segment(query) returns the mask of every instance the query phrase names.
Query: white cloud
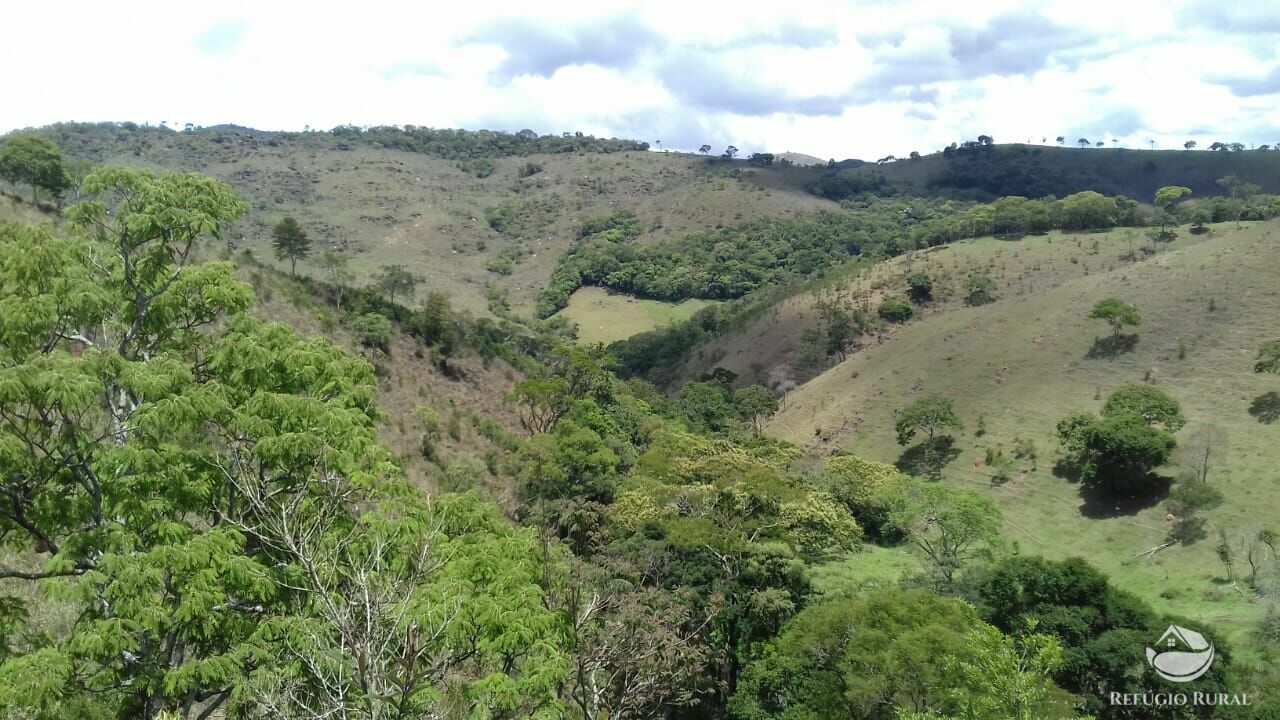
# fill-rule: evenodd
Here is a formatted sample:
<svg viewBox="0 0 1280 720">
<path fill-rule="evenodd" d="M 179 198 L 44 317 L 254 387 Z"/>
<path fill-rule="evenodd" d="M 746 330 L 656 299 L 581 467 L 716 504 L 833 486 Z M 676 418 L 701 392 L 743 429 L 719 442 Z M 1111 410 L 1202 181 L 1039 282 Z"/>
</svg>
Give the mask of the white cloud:
<svg viewBox="0 0 1280 720">
<path fill-rule="evenodd" d="M 1280 7 L 1267 0 L 1230 4 L 1200 0 L 1053 0 L 1032 7 L 1015 0 L 957 3 L 947 0 L 865 1 L 799 0 L 747 8 L 743 3 L 617 0 L 571 2 L 401 3 L 380 0 L 329 7 L 312 2 L 180 4 L 145 1 L 123 6 L 76 0 L 57 4 L 24 3 L 6 9 L 6 23 L 17 29 L 0 48 L 5 102 L 0 105 L 0 131 L 66 120 L 123 120 L 207 124 L 230 122 L 269 129 L 325 128 L 345 123 L 582 131 L 663 141 L 667 147 L 734 144 L 746 151 L 789 150 L 836 158 L 924 152 L 985 132 L 1001 141 L 1084 136 L 1135 146 L 1179 146 L 1187 139 L 1266 143 L 1280 113 L 1274 86 Z"/>
</svg>

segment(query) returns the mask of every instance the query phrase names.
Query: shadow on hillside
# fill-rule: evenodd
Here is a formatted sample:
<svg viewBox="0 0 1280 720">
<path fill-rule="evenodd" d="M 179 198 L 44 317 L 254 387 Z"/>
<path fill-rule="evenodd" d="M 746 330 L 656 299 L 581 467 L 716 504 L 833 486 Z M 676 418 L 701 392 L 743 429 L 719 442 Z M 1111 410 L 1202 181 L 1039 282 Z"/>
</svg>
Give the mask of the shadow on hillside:
<svg viewBox="0 0 1280 720">
<path fill-rule="evenodd" d="M 1271 424 L 1280 419 L 1280 393 L 1273 391 L 1259 396 L 1252 401 L 1248 413 L 1258 421 L 1265 424 Z"/>
<path fill-rule="evenodd" d="M 1089 359 L 1108 359 L 1117 357 L 1122 354 L 1134 352 L 1139 340 L 1139 335 L 1135 333 L 1127 335 L 1115 335 L 1096 339 L 1085 357 Z"/>
<path fill-rule="evenodd" d="M 942 469 L 959 455 L 959 449 L 955 447 L 953 437 L 943 436 L 930 441 L 924 441 L 905 450 L 896 462 L 896 467 L 903 472 L 916 476 L 936 478 L 940 476 Z"/>
<path fill-rule="evenodd" d="M 1158 505 L 1167 499 L 1172 482 L 1171 478 L 1152 473 L 1139 484 L 1141 489 L 1134 491 L 1116 491 L 1101 483 L 1089 483 L 1081 484 L 1079 494 L 1082 502 L 1079 508 L 1082 516 L 1092 519 L 1100 519 L 1131 515 Z"/>
</svg>

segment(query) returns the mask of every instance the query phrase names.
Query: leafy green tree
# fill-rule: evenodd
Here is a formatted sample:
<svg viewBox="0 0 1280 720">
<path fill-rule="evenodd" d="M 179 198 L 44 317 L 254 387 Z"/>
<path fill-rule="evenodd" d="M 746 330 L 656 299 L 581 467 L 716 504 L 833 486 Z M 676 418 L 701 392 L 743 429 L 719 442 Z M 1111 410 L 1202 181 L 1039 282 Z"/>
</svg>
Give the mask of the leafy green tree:
<svg viewBox="0 0 1280 720">
<path fill-rule="evenodd" d="M 1073 415 L 1058 424 L 1058 433 L 1063 445 L 1072 455 L 1081 477 L 1087 482 L 1100 484 L 1115 492 L 1134 492 L 1146 490 L 1151 484 L 1153 471 L 1168 461 L 1176 443 L 1174 438 L 1167 430 L 1153 426 L 1141 416 L 1133 413 L 1121 413 L 1098 419 L 1085 415 Z"/>
<path fill-rule="evenodd" d="M 1137 307 L 1116 298 L 1105 298 L 1097 302 L 1093 307 L 1089 315 L 1090 319 L 1104 319 L 1112 328 L 1114 337 L 1118 338 L 1123 329 L 1127 326 L 1137 327 L 1141 325 L 1141 316 Z"/>
<path fill-rule="evenodd" d="M 970 605 L 920 590 L 883 589 L 862 598 L 829 601 L 806 609 L 792 619 L 749 667 L 729 705 L 730 715 L 739 720 L 765 720 L 773 718 L 811 718 L 815 720 L 890 719 L 898 707 L 951 709 L 954 684 L 945 664 L 965 652 L 965 629 L 982 624 Z"/>
<path fill-rule="evenodd" d="M 394 303 L 399 296 L 408 299 L 413 297 L 415 291 L 417 279 L 405 266 L 396 264 L 382 266 L 379 271 L 374 277 L 374 284 L 381 292 L 385 293 L 390 301 Z"/>
<path fill-rule="evenodd" d="M 392 328 L 391 321 L 383 315 L 376 313 L 367 313 L 355 319 L 352 326 L 358 337 L 360 345 L 364 347 L 378 350 L 384 353 L 389 352 L 389 346 Z"/>
<path fill-rule="evenodd" d="M 1191 189 L 1184 186 L 1166 186 L 1158 189 L 1154 197 L 1154 202 L 1161 225 L 1161 235 L 1165 232 L 1167 225 L 1171 219 L 1176 224 L 1177 205 L 1186 197 L 1192 194 Z"/>
<path fill-rule="evenodd" d="M 909 301 L 903 298 L 889 298 L 882 302 L 877 311 L 879 316 L 889 322 L 896 323 L 901 323 L 906 321 L 913 317 L 915 310 Z"/>
<path fill-rule="evenodd" d="M 15 184 L 30 185 L 32 190 L 32 204 L 38 203 L 38 191 L 43 188 L 57 197 L 71 185 L 61 152 L 56 144 L 44 137 L 27 133 L 12 136 L 0 146 L 0 176 Z"/>
<path fill-rule="evenodd" d="M 1060 203 L 1063 227 L 1067 229 L 1086 229 L 1111 227 L 1115 225 L 1117 209 L 1114 201 L 1094 191 L 1083 191 L 1064 197 Z"/>
<path fill-rule="evenodd" d="M 699 153 L 706 155 L 712 150 L 711 145 L 707 144 L 704 144 L 699 147 Z"/>
<path fill-rule="evenodd" d="M 970 491 L 931 481 L 914 481 L 895 485 L 889 498 L 890 524 L 912 540 L 924 554 L 944 584 L 951 585 L 964 563 L 974 558 L 987 556 L 998 543 L 1003 521 L 998 507 L 989 499 Z"/>
<path fill-rule="evenodd" d="M 966 285 L 967 292 L 966 300 L 969 305 L 977 306 L 994 302 L 996 298 L 995 294 L 996 286 L 995 282 L 985 275 L 973 275 L 968 278 Z"/>
<path fill-rule="evenodd" d="M 1042 720 L 1055 708 L 1051 691 L 1057 689 L 1049 677 L 1063 665 L 1063 648 L 1054 636 L 1031 632 L 1012 637 L 989 625 L 979 624 L 967 634 L 968 651 L 951 658 L 948 669 L 955 677 L 956 688 L 951 691 L 951 698 L 955 706 L 954 717 L 960 719 L 1000 718 L 1010 720 Z M 1035 630 L 1035 623 L 1030 623 L 1030 629 Z"/>
<path fill-rule="evenodd" d="M 296 275 L 296 264 L 298 260 L 304 259 L 310 254 L 311 240 L 293 217 L 285 217 L 272 228 L 272 244 L 277 260 L 289 259 L 291 266 L 291 275 Z"/>
<path fill-rule="evenodd" d="M 0 537 L 8 550 L 33 555 L 34 567 L 0 567 L 0 577 L 64 597 L 77 616 L 57 642 L 29 633 L 29 653 L 0 657 L 0 714 L 12 717 L 340 717 L 414 717 L 456 711 L 471 715 L 554 715 L 566 664 L 558 645 L 561 620 L 538 600 L 545 556 L 532 532 L 512 530 L 495 507 L 470 497 L 428 503 L 400 477 L 387 449 L 376 442 L 373 368 L 322 339 L 303 340 L 283 325 L 262 323 L 247 314 L 252 295 L 227 263 L 187 265 L 195 244 L 246 210 L 225 184 L 196 175 L 161 175 L 135 169 L 103 168 L 85 178 L 84 193 L 98 199 L 72 207 L 67 216 L 83 235 L 68 241 L 41 229 L 0 229 L 0 379 Z"/>
<path fill-rule="evenodd" d="M 1123 386 L 1112 393 L 1108 398 L 1101 412 L 1104 417 L 1109 417 L 1127 414 L 1137 415 L 1149 424 L 1158 424 L 1170 432 L 1176 432 L 1184 426 L 1186 421 L 1176 400 L 1156 387 L 1145 384 L 1131 384 Z"/>
<path fill-rule="evenodd" d="M 520 450 L 517 461 L 523 496 L 535 500 L 559 500 L 575 497 L 601 502 L 611 500 L 617 479 L 618 457 L 598 433 L 566 418 L 556 426 L 555 432 L 536 436 Z"/>
<path fill-rule="evenodd" d="M 932 300 L 933 282 L 931 277 L 927 273 L 917 272 L 907 277 L 908 294 L 914 300 L 918 302 L 927 302 Z"/>
<path fill-rule="evenodd" d="M 680 391 L 673 406 L 678 414 L 688 421 L 693 428 L 703 431 L 719 432 L 729 429 L 739 416 L 739 411 L 734 405 L 726 388 L 721 384 L 714 382 L 696 382 L 686 384 Z"/>
<path fill-rule="evenodd" d="M 760 385 L 752 385 L 733 393 L 733 403 L 740 415 L 750 423 L 756 436 L 761 434 L 764 422 L 778 410 L 778 402 L 771 392 Z"/>
<path fill-rule="evenodd" d="M 925 432 L 928 443 L 933 443 L 941 432 L 949 429 L 958 431 L 963 428 L 950 400 L 936 395 L 930 395 L 919 398 L 902 411 L 895 426 L 899 445 L 908 445 L 918 432 Z"/>
<path fill-rule="evenodd" d="M 1080 558 L 1052 561 L 1032 555 L 1009 556 L 994 564 L 975 584 L 986 621 L 1006 632 L 1016 633 L 1034 622 L 1036 632 L 1055 636 L 1063 646 L 1062 663 L 1051 675 L 1061 688 L 1076 694 L 1083 705 L 1082 711 L 1100 717 L 1117 717 L 1109 702 L 1110 694 L 1150 691 L 1148 675 L 1134 671 L 1145 663 L 1141 651 L 1175 619 L 1159 617 L 1144 601 L 1110 584 L 1106 576 Z M 1230 671 L 1229 653 L 1216 637 L 1221 659 L 1197 684 L 1221 688 Z M 1168 708 L 1131 707 L 1118 717 L 1153 720 L 1169 717 Z"/>
</svg>

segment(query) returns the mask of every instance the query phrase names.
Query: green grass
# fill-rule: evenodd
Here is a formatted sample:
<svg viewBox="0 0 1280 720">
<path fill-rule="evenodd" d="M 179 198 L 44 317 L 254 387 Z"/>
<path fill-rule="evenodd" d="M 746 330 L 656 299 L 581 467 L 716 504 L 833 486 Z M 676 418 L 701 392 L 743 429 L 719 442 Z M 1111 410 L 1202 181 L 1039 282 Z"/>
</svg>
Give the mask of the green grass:
<svg viewBox="0 0 1280 720">
<path fill-rule="evenodd" d="M 610 343 L 643 332 L 656 329 L 691 317 L 696 311 L 712 303 L 708 301 L 695 299 L 674 303 L 635 298 L 630 296 L 610 293 L 602 288 L 584 287 L 572 294 L 568 306 L 557 314 L 578 325 L 580 343 Z"/>
<path fill-rule="evenodd" d="M 954 306 L 905 325 L 880 344 L 863 350 L 792 393 L 768 431 L 825 455 L 839 447 L 872 459 L 894 462 L 902 451 L 894 439 L 895 413 L 921 394 L 936 393 L 953 399 L 967 429 L 956 437 L 960 455 L 943 471 L 946 481 L 986 493 L 998 501 L 1006 517 L 1006 535 L 1026 551 L 1053 557 L 1082 556 L 1101 567 L 1121 586 L 1137 592 L 1159 609 L 1214 624 L 1242 650 L 1249 644 L 1245 635 L 1263 611 L 1244 588 L 1228 585 L 1215 551 L 1217 528 L 1236 533 L 1252 525 L 1280 525 L 1280 487 L 1275 462 L 1280 425 L 1262 425 L 1247 412 L 1253 398 L 1280 388 L 1280 379 L 1251 371 L 1257 346 L 1280 335 L 1279 253 L 1280 221 L 1234 230 L 1228 225 L 1215 227 L 1212 235 L 1185 238 L 1151 258 L 1134 264 L 1120 258 L 1129 251 L 1123 234 L 1036 237 L 1010 243 L 985 239 L 929 254 L 929 272 L 948 272 L 952 284 L 973 268 L 986 268 L 1002 289 L 999 302 L 978 308 Z M 1204 424 L 1217 424 L 1230 434 L 1230 452 L 1210 478 L 1226 495 L 1226 503 L 1207 513 L 1211 538 L 1135 560 L 1137 554 L 1164 541 L 1169 531 L 1163 501 L 1133 513 L 1106 506 L 1086 509 L 1078 486 L 1051 474 L 1058 446 L 1052 431 L 1057 420 L 1073 410 L 1097 411 L 1108 393 L 1124 384 L 1144 382 L 1144 377 L 1179 400 L 1190 422 L 1180 438 Z M 1110 332 L 1101 322 L 1086 319 L 1093 302 L 1111 295 L 1137 304 L 1144 318 L 1136 350 L 1112 359 L 1086 358 L 1095 339 Z M 1024 462 L 1008 483 L 996 486 L 983 462 L 986 447 L 1001 447 L 1007 455 L 1018 437 L 1034 441 L 1040 453 L 1036 469 Z M 985 417 L 986 435 L 974 436 L 979 415 Z"/>
</svg>

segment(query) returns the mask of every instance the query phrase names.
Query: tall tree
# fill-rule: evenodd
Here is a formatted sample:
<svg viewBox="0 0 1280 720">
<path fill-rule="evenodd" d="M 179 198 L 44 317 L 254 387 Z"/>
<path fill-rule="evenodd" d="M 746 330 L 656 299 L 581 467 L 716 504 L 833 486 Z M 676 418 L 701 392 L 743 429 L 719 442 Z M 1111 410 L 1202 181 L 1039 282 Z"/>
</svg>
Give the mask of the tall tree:
<svg viewBox="0 0 1280 720">
<path fill-rule="evenodd" d="M 400 477 L 388 450 L 376 441 L 373 367 L 323 340 L 305 340 L 283 325 L 261 323 L 246 312 L 253 296 L 227 263 L 188 265 L 194 245 L 246 211 L 227 185 L 195 175 L 154 175 L 144 170 L 105 168 L 87 176 L 83 191 L 96 199 L 74 207 L 67 215 L 83 234 L 67 241 L 41 229 L 0 229 L 0 406 L 0 540 L 7 549 L 39 558 L 33 567 L 0 567 L 0 578 L 34 585 L 25 598 L 57 590 L 77 615 L 57 643 L 25 628 L 31 651 L 0 658 L 0 714 L 9 717 L 334 717 L 367 718 L 439 716 L 446 704 L 463 715 L 553 716 L 558 708 L 555 690 L 564 680 L 560 619 L 540 601 L 544 559 L 535 535 L 507 526 L 497 508 L 471 496 L 428 503 Z M 4 628 L 24 613 L 5 599 Z"/>
<path fill-rule="evenodd" d="M 778 400 L 767 389 L 760 385 L 752 385 L 737 391 L 733 395 L 733 403 L 743 417 L 750 423 L 755 435 L 758 436 L 762 433 L 764 422 L 778 410 Z"/>
<path fill-rule="evenodd" d="M 38 203 L 38 190 L 45 189 L 56 197 L 69 187 L 70 181 L 61 152 L 56 144 L 43 136 L 26 133 L 11 137 L 0 146 L 0 176 L 13 183 L 31 186 L 33 205 Z"/>
<path fill-rule="evenodd" d="M 311 241 L 308 236 L 293 217 L 285 217 L 274 226 L 272 232 L 272 244 L 277 260 L 283 260 L 287 258 L 291 264 L 291 275 L 296 275 L 296 264 L 298 260 L 306 258 L 310 254 Z"/>
<path fill-rule="evenodd" d="M 354 277 L 348 268 L 348 262 L 347 258 L 331 249 L 327 249 L 318 257 L 318 262 L 330 282 L 334 287 L 337 310 L 341 310 L 344 296 L 348 285 Z"/>
</svg>

